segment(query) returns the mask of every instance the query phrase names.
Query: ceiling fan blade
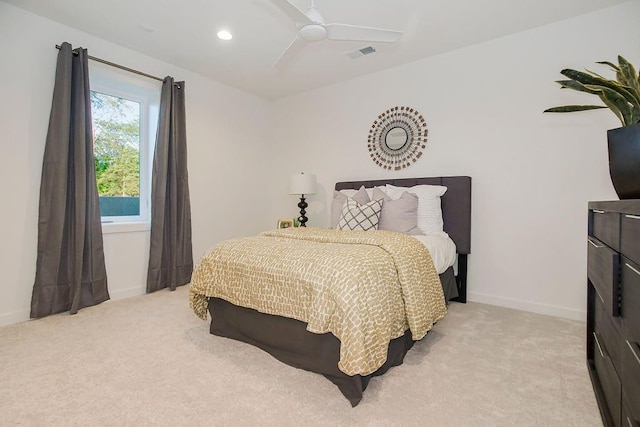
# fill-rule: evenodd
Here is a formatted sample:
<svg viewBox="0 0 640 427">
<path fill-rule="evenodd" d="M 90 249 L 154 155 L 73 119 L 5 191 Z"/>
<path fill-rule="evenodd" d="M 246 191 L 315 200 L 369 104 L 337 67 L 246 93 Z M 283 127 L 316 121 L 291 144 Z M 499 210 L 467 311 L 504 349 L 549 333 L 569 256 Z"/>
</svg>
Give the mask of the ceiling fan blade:
<svg viewBox="0 0 640 427">
<path fill-rule="evenodd" d="M 280 69 L 282 68 L 296 56 L 306 46 L 308 42 L 302 38 L 296 37 L 287 48 L 273 66 L 273 68 Z"/>
<path fill-rule="evenodd" d="M 332 40 L 357 41 L 383 42 L 390 43 L 398 41 L 403 33 L 400 31 L 357 26 L 342 24 L 329 24 L 325 26 L 328 38 Z"/>
<path fill-rule="evenodd" d="M 278 7 L 281 11 L 288 15 L 294 22 L 301 24 L 311 24 L 314 22 L 308 18 L 306 14 L 288 1 L 286 0 L 270 0 L 274 5 Z"/>
</svg>

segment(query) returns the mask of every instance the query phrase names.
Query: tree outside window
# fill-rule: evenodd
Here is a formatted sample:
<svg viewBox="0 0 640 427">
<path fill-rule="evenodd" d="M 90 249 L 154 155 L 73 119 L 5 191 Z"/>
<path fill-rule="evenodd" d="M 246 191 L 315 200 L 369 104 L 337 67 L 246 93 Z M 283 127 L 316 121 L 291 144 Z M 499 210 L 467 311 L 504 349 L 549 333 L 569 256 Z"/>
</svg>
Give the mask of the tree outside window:
<svg viewBox="0 0 640 427">
<path fill-rule="evenodd" d="M 131 216 L 140 214 L 140 103 L 122 98 L 92 91 L 91 96 L 94 139 L 94 152 L 97 184 L 102 216 Z"/>
</svg>

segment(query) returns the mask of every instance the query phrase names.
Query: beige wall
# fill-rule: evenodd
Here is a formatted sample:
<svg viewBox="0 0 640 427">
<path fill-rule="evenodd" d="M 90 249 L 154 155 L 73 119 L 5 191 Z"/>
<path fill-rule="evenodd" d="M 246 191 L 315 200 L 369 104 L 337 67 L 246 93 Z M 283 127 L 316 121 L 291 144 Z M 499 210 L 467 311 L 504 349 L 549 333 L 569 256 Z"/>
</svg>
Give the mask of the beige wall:
<svg viewBox="0 0 640 427">
<path fill-rule="evenodd" d="M 41 167 L 49 115 L 57 51 L 54 46 L 64 41 L 89 49 L 90 54 L 159 76 L 171 75 L 186 82 L 188 155 L 192 208 L 194 257 L 198 259 L 208 247 L 223 239 L 257 233 L 270 225 L 268 194 L 254 183 L 264 181 L 270 170 L 271 103 L 166 63 L 161 62 L 0 2 L 0 59 L 0 93 L 4 94 L 0 107 L 0 177 L 4 183 L 3 208 L 0 212 L 0 254 L 0 325 L 28 319 L 35 269 L 37 233 L 37 217 Z M 110 294 L 115 299 L 144 293 L 149 240 L 148 231 L 111 234 L 105 234 L 104 239 Z"/>
<path fill-rule="evenodd" d="M 469 300 L 584 320 L 586 293 L 586 212 L 588 200 L 615 199 L 607 170 L 606 129 L 620 126 L 612 113 L 603 111 L 560 116 L 541 113 L 547 107 L 573 102 L 590 103 L 584 94 L 561 91 L 554 81 L 562 77 L 558 72 L 564 68 L 596 68 L 595 60 L 615 60 L 619 52 L 635 64 L 640 64 L 640 28 L 636 23 L 640 12 L 640 2 L 635 1 L 598 12 L 509 36 L 278 101 L 275 110 L 276 123 L 275 142 L 279 148 L 281 169 L 274 171 L 273 216 L 295 215 L 295 201 L 283 191 L 291 167 L 317 174 L 322 192 L 310 198 L 309 224 L 324 226 L 329 223 L 330 196 L 335 181 L 377 178 L 453 175 L 470 175 L 473 179 L 472 252 L 469 258 Z M 371 162 L 366 147 L 368 131 L 377 115 L 395 105 L 412 106 L 425 116 L 429 130 L 429 140 L 422 160 L 400 172 L 386 172 Z"/>
<path fill-rule="evenodd" d="M 53 85 L 56 52 L 53 46 L 64 41 L 91 49 L 90 53 L 152 74 L 186 80 L 190 178 L 195 259 L 215 242 L 272 228 L 277 218 L 297 216 L 296 197 L 287 194 L 288 174 L 304 171 L 318 174 L 320 192 L 309 198 L 310 225 L 327 226 L 331 191 L 336 181 L 355 179 L 468 174 L 473 177 L 472 253 L 469 259 L 469 298 L 473 300 L 582 320 L 585 311 L 586 253 L 585 245 L 587 200 L 615 199 L 607 170 L 605 130 L 619 125 L 608 111 L 561 116 L 541 114 L 549 106 L 573 102 L 589 102 L 580 94 L 561 91 L 553 83 L 562 68 L 595 68 L 593 62 L 623 54 L 636 65 L 640 63 L 640 29 L 635 22 L 640 13 L 640 2 L 634 1 L 609 9 L 477 45 L 282 100 L 273 104 L 187 71 L 36 16 L 0 2 L 0 93 L 0 176 L 6 190 L 0 218 L 0 325 L 27 319 L 35 269 L 40 171 Z M 401 172 L 386 172 L 374 165 L 366 150 L 366 135 L 376 115 L 396 104 L 416 107 L 426 118 L 429 129 L 428 147 L 420 162 Z M 149 232 L 105 234 L 105 249 L 111 295 L 116 298 L 144 293 Z"/>
</svg>

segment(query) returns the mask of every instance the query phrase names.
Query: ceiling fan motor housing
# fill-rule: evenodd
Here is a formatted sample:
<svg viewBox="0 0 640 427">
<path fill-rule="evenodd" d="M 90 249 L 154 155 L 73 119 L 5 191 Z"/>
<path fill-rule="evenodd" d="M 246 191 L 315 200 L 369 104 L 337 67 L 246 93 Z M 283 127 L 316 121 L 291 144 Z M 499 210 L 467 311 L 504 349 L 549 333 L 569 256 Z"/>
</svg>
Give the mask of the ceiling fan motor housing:
<svg viewBox="0 0 640 427">
<path fill-rule="evenodd" d="M 300 36 L 305 40 L 310 41 L 318 41 L 322 40 L 326 38 L 327 34 L 325 27 L 319 24 L 310 24 L 302 27 L 299 31 Z"/>
<path fill-rule="evenodd" d="M 396 42 L 403 33 L 399 31 L 337 23 L 326 24 L 323 17 L 315 6 L 315 1 L 311 0 L 311 6 L 305 13 L 289 0 L 270 0 L 275 6 L 279 8 L 295 22 L 298 32 L 294 39 L 274 64 L 274 68 L 281 68 L 300 52 L 308 43 L 322 41 L 327 39 L 335 41 L 359 41 L 389 43 Z"/>
</svg>

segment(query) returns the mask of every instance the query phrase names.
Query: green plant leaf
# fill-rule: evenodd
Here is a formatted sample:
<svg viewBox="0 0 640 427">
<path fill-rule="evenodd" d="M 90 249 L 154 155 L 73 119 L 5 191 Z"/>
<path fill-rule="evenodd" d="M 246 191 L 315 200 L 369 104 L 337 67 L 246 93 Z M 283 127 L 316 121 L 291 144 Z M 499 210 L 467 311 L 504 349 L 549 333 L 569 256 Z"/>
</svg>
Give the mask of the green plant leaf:
<svg viewBox="0 0 640 427">
<path fill-rule="evenodd" d="M 605 106 L 583 105 L 572 105 L 549 108 L 544 112 L 571 112 L 607 108 L 615 114 L 624 126 L 640 123 L 640 76 L 632 65 L 623 56 L 618 56 L 618 65 L 608 61 L 600 61 L 595 63 L 607 66 L 615 72 L 615 79 L 610 79 L 588 69 L 584 72 L 571 69 L 563 69 L 560 73 L 570 80 L 560 80 L 556 82 L 564 89 L 570 89 L 595 95 L 604 102 Z"/>
<path fill-rule="evenodd" d="M 544 112 L 563 113 L 581 111 L 593 110 L 598 109 L 604 109 L 608 108 L 607 106 L 585 105 L 568 105 L 566 106 L 554 107 L 544 110 Z"/>
<path fill-rule="evenodd" d="M 633 90 L 640 95 L 640 80 L 637 75 L 636 71 L 632 64 L 627 61 L 626 59 L 621 56 L 618 56 L 618 60 L 620 65 L 620 73 L 623 78 L 618 78 L 619 81 Z M 640 98 L 639 101 L 640 104 Z"/>
<path fill-rule="evenodd" d="M 593 94 L 597 94 L 599 92 L 589 89 L 580 83 L 576 81 L 572 80 L 562 80 L 560 81 L 555 81 L 563 88 L 571 89 L 573 90 L 580 91 Z"/>
<path fill-rule="evenodd" d="M 631 125 L 632 115 L 631 107 L 624 96 L 614 90 L 604 87 L 598 88 L 601 92 L 599 95 L 602 100 L 616 115 L 620 120 L 623 126 Z M 591 89 L 597 90 L 597 89 L 591 86 Z"/>
<path fill-rule="evenodd" d="M 563 75 L 584 85 L 598 85 L 607 87 L 612 86 L 615 82 L 601 77 L 597 75 L 594 75 L 590 72 L 583 72 L 571 69 L 565 69 L 561 71 Z"/>
<path fill-rule="evenodd" d="M 615 64 L 612 63 L 608 61 L 598 61 L 597 64 L 600 64 L 607 65 L 615 72 L 619 71 L 619 67 Z"/>
<path fill-rule="evenodd" d="M 598 73 L 595 72 L 588 69 L 585 69 L 589 74 L 595 77 L 602 79 L 606 81 L 610 81 L 612 83 L 616 83 L 607 78 L 603 76 Z"/>
<path fill-rule="evenodd" d="M 575 73 L 569 73 L 570 75 L 565 74 L 567 77 L 574 76 L 575 80 L 581 83 L 585 86 L 589 85 L 594 86 L 599 86 L 608 88 L 614 90 L 624 96 L 629 103 L 636 105 L 640 105 L 640 93 L 632 88 L 624 85 L 614 80 L 610 80 L 592 71 L 587 70 L 587 74 L 580 71 L 568 70 L 569 71 L 575 71 Z"/>
<path fill-rule="evenodd" d="M 570 69 L 561 70 L 561 74 L 584 85 L 595 85 L 609 88 L 618 91 L 622 91 L 626 90 L 625 87 L 616 81 L 605 78 L 587 70 L 587 72 L 582 72 Z M 629 93 L 629 97 L 633 96 Z"/>
</svg>

